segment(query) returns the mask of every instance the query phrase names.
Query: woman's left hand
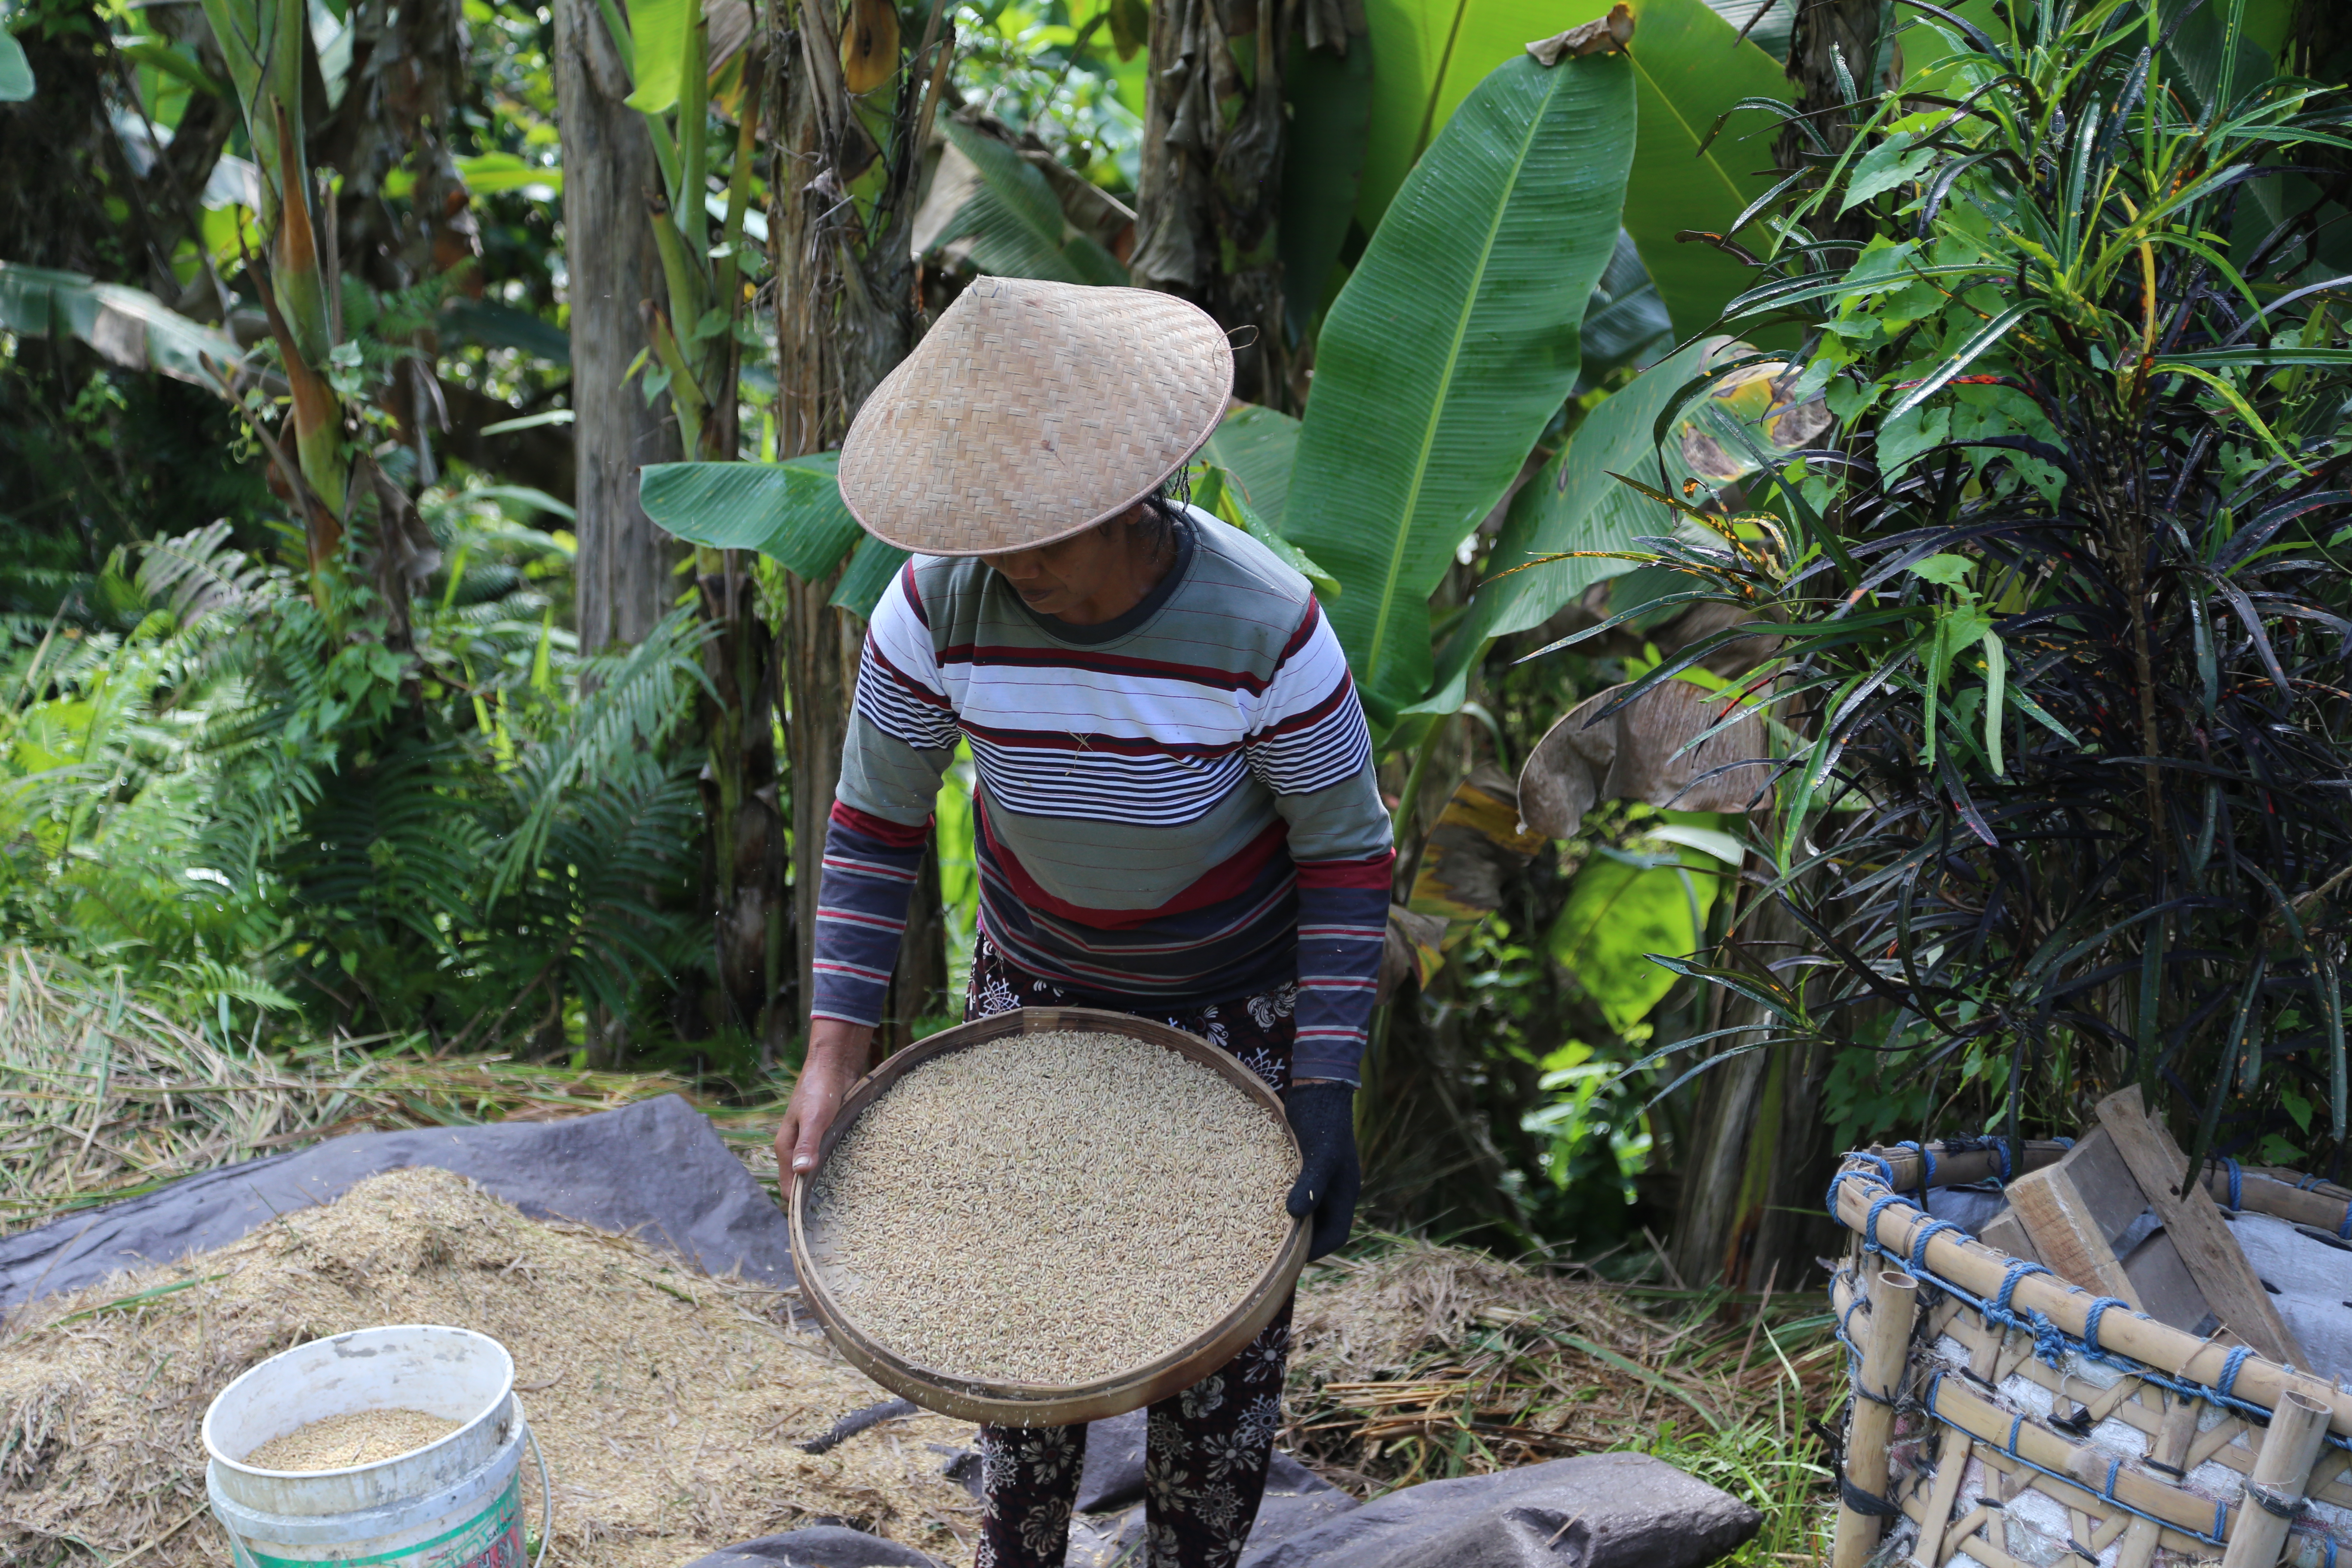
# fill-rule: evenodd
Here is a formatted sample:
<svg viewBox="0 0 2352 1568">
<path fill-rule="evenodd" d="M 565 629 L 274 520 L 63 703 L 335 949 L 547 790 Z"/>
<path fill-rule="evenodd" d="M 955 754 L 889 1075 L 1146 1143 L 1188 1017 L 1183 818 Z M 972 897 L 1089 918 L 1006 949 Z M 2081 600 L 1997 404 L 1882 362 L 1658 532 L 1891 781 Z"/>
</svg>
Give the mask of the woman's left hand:
<svg viewBox="0 0 2352 1568">
<path fill-rule="evenodd" d="M 1354 1085 L 1334 1081 L 1309 1081 L 1295 1084 L 1283 1094 L 1289 1123 L 1301 1149 L 1302 1165 L 1286 1205 L 1293 1218 L 1312 1215 L 1308 1258 L 1310 1261 L 1333 1252 L 1348 1239 L 1360 1185 L 1360 1173 L 1353 1127 Z"/>
</svg>

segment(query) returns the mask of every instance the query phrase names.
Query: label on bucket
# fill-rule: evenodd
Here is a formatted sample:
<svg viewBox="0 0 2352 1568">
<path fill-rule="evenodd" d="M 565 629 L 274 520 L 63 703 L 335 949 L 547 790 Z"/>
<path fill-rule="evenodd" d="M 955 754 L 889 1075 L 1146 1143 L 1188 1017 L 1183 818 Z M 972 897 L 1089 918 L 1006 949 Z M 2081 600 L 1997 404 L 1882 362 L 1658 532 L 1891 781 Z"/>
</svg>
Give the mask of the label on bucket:
<svg viewBox="0 0 2352 1568">
<path fill-rule="evenodd" d="M 467 1521 L 428 1539 L 389 1551 L 365 1555 L 348 1555 L 336 1547 L 320 1548 L 317 1556 L 289 1557 L 275 1555 L 251 1541 L 236 1541 L 242 1560 L 257 1568 L 314 1568 L 320 1563 L 384 1568 L 524 1568 L 527 1563 L 520 1498 L 520 1477 L 519 1471 L 491 1505 Z"/>
</svg>

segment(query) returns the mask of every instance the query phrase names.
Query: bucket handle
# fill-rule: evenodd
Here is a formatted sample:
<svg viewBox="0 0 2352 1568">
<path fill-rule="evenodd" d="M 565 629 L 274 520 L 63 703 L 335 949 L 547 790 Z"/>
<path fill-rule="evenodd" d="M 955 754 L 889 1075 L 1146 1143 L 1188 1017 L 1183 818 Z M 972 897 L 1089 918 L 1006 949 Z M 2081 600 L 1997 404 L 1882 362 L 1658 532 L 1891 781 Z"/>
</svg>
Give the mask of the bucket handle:
<svg viewBox="0 0 2352 1568">
<path fill-rule="evenodd" d="M 551 1541 L 552 1490 L 551 1474 L 534 1430 L 525 1416 L 523 1423 L 524 1434 L 529 1441 L 539 1468 L 542 1483 L 542 1507 L 541 1538 L 538 1551 L 531 1568 L 541 1568 Z"/>
</svg>

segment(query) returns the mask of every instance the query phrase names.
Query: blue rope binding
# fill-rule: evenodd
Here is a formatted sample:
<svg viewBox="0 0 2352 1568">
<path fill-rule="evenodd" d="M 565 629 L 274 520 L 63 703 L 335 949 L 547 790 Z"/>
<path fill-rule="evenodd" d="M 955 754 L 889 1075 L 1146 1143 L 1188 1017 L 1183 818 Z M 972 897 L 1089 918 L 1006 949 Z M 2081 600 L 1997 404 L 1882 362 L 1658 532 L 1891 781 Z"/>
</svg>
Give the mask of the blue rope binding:
<svg viewBox="0 0 2352 1568">
<path fill-rule="evenodd" d="M 1915 1232 L 1911 1252 L 1907 1264 L 1910 1272 L 1915 1275 L 1926 1274 L 1926 1248 L 1930 1238 L 1939 1232 L 1948 1231 L 1965 1234 L 1962 1226 L 1953 1222 L 1937 1219 L 1929 1219 Z"/>
<path fill-rule="evenodd" d="M 2129 1303 L 2115 1298 L 2102 1297 L 2094 1301 L 2087 1310 L 2084 1336 L 2084 1342 L 2092 1354 L 2104 1358 L 2106 1354 L 2099 1342 L 2099 1324 L 2105 1311 L 2112 1307 L 2122 1307 L 2130 1311 Z"/>
</svg>

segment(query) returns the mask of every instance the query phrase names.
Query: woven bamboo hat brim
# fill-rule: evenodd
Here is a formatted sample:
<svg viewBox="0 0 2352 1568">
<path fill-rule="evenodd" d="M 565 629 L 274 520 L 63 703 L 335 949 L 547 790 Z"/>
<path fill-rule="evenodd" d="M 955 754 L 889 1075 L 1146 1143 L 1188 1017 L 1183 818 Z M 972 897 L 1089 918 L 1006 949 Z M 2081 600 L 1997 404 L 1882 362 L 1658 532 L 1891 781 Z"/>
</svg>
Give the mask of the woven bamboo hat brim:
<svg viewBox="0 0 2352 1568">
<path fill-rule="evenodd" d="M 1166 293 L 982 276 L 973 280 L 865 403 L 845 438 L 838 468 L 840 491 L 857 521 L 881 540 L 919 553 L 950 556 L 1001 552 L 1042 545 L 1082 532 L 1149 496 L 1207 439 L 1228 405 L 1234 356 L 1222 329 L 1199 308 Z"/>
</svg>

